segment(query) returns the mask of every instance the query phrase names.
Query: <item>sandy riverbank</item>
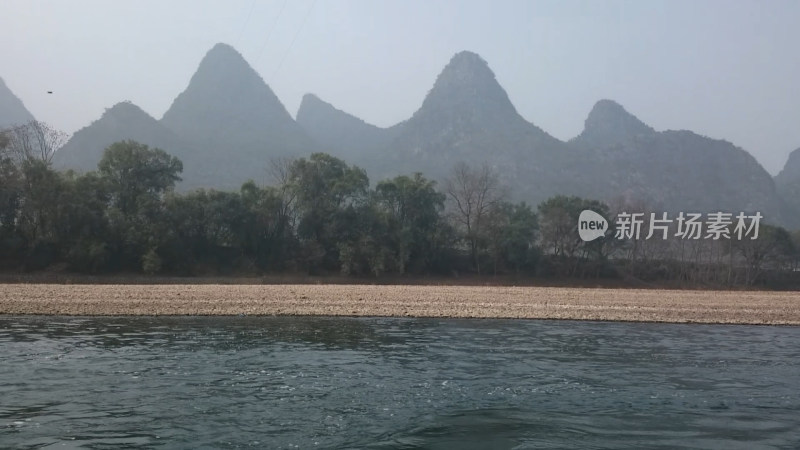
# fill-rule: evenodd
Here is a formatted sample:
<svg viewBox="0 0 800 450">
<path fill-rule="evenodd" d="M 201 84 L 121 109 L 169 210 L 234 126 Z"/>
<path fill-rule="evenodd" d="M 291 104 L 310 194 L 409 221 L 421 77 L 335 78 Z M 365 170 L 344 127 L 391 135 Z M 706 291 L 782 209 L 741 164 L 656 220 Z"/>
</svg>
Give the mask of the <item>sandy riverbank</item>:
<svg viewBox="0 0 800 450">
<path fill-rule="evenodd" d="M 519 287 L 326 285 L 92 285 L 0 284 L 0 314 L 107 315 L 289 315 L 382 316 L 568 319 L 659 322 L 736 323 L 749 324 L 800 324 L 800 292 L 759 292 Z"/>
</svg>

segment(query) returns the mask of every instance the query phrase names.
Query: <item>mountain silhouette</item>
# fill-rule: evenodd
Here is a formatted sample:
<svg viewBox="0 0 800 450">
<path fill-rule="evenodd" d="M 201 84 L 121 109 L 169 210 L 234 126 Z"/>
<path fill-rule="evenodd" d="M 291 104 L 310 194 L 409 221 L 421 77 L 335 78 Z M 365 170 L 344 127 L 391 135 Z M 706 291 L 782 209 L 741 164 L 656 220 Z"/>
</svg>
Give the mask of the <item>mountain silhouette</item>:
<svg viewBox="0 0 800 450">
<path fill-rule="evenodd" d="M 774 180 L 750 154 L 729 142 L 699 135 L 689 131 L 656 131 L 613 100 L 599 100 L 588 114 L 582 133 L 565 143 L 521 117 L 484 58 L 467 50 L 454 55 L 434 81 L 419 109 L 408 119 L 388 128 L 375 127 L 311 94 L 304 96 L 295 121 L 264 81 L 233 47 L 219 43 L 206 54 L 185 90 L 175 100 L 159 122 L 131 104 L 119 104 L 108 110 L 99 120 L 75 134 L 68 144 L 55 155 L 58 166 L 90 170 L 97 164 L 103 148 L 115 140 L 136 139 L 174 154 L 184 161 L 183 189 L 198 187 L 237 189 L 249 178 L 261 183 L 268 182 L 267 171 L 271 158 L 306 156 L 315 151 L 325 151 L 367 169 L 373 183 L 398 174 L 420 172 L 442 183 L 457 162 L 476 165 L 487 163 L 498 173 L 514 199 L 536 204 L 556 194 L 575 195 L 606 201 L 614 205 L 642 204 L 657 212 L 761 211 L 769 222 L 788 223 L 795 213 L 800 175 L 800 153 L 794 152 L 783 172 Z M 14 102 L 3 96 L 2 108 Z"/>
<path fill-rule="evenodd" d="M 334 107 L 313 94 L 306 94 L 303 98 L 296 117 L 298 124 L 314 139 L 321 150 L 348 161 L 362 161 L 372 158 L 376 152 L 385 148 L 396 134 L 396 128 L 385 129 L 369 124 L 358 118 Z"/>
<path fill-rule="evenodd" d="M 776 188 L 792 214 L 790 221 L 791 225 L 795 227 L 800 227 L 800 148 L 791 152 L 784 167 L 781 171 L 775 178 Z"/>
<path fill-rule="evenodd" d="M 789 214 L 778 195 L 771 177 L 750 154 L 728 142 L 709 138 L 687 131 L 656 131 L 612 100 L 604 99 L 597 102 L 587 116 L 583 132 L 568 142 L 559 141 L 521 117 L 486 62 L 474 52 L 460 52 L 453 57 L 438 76 L 420 108 L 408 120 L 388 129 L 365 126 L 360 119 L 345 114 L 313 97 L 304 100 L 298 119 L 310 135 L 337 148 L 357 148 L 359 143 L 370 141 L 376 148 L 359 148 L 360 157 L 351 161 L 365 167 L 375 180 L 418 170 L 439 181 L 445 180 L 454 165 L 462 161 L 475 165 L 486 162 L 498 172 L 515 199 L 536 204 L 554 195 L 563 194 L 595 198 L 619 205 L 644 205 L 667 212 L 692 211 L 761 212 L 777 222 L 785 221 Z M 390 134 L 390 142 L 383 150 L 373 136 L 379 134 L 383 140 Z M 309 108 L 316 112 L 314 120 L 308 120 L 305 113 Z"/>
<path fill-rule="evenodd" d="M 313 142 L 289 114 L 272 90 L 235 49 L 225 44 L 216 44 L 203 58 L 185 91 L 179 94 L 161 120 L 162 124 L 189 143 L 193 147 L 192 159 L 202 160 L 204 169 L 203 176 L 210 186 L 228 189 L 236 189 L 249 178 L 263 183 L 271 159 L 277 157 L 306 155 L 315 149 Z"/>
<path fill-rule="evenodd" d="M 455 54 L 438 76 L 419 109 L 407 120 L 391 128 L 395 134 L 385 151 L 372 153 L 376 157 L 363 163 L 378 179 L 404 173 L 420 171 L 442 183 L 455 165 L 460 162 L 476 165 L 486 163 L 499 173 L 515 196 L 534 202 L 542 200 L 554 192 L 553 174 L 551 168 L 562 165 L 559 161 L 563 156 L 565 145 L 519 115 L 504 89 L 500 85 L 485 60 L 475 53 L 465 51 Z"/>
<path fill-rule="evenodd" d="M 424 158 L 441 157 L 445 159 L 484 157 L 488 154 L 516 155 L 522 152 L 536 151 L 540 156 L 560 146 L 560 142 L 520 116 L 486 62 L 478 54 L 464 51 L 455 55 L 440 73 L 420 108 L 404 124 L 392 148 L 404 156 L 412 155 Z"/>
<path fill-rule="evenodd" d="M 21 125 L 29 122 L 35 119 L 33 115 L 27 110 L 23 103 L 7 86 L 2 78 L 0 78 L 0 129 L 8 128 L 17 125 Z"/>
<path fill-rule="evenodd" d="M 57 150 L 52 161 L 56 168 L 71 169 L 81 172 L 95 170 L 106 148 L 115 142 L 126 140 L 134 140 L 152 147 L 160 148 L 172 154 L 182 158 L 187 156 L 187 145 L 176 135 L 136 105 L 130 102 L 120 102 L 105 111 L 100 119 L 76 132 L 61 149 Z"/>
<path fill-rule="evenodd" d="M 620 105 L 612 100 L 603 99 L 596 103 L 585 120 L 584 129 L 581 134 L 571 141 L 574 144 L 585 146 L 604 147 L 620 143 L 639 136 L 646 136 L 654 134 L 655 130 L 650 127 L 633 115 L 628 112 Z"/>
</svg>

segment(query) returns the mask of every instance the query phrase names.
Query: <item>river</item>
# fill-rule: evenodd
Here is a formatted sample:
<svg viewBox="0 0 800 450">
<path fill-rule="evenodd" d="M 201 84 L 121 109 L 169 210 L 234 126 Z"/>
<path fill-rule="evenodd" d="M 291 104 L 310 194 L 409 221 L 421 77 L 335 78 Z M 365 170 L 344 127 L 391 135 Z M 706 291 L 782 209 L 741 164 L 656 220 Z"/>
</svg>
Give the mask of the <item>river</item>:
<svg viewBox="0 0 800 450">
<path fill-rule="evenodd" d="M 800 327 L 650 324 L 564 321 L 293 317 L 88 317 L 0 316 L 0 448 L 93 449 L 118 448 L 431 448 L 435 449 L 616 448 L 718 448 L 722 449 L 797 448 L 800 443 Z"/>
</svg>

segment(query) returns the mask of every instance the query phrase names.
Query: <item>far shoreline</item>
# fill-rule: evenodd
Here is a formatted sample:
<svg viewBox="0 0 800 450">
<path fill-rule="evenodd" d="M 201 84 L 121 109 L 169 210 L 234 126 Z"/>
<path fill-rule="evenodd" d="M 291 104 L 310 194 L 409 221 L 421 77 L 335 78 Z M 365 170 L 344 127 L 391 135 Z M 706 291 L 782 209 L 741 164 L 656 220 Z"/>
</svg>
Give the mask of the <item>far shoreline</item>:
<svg viewBox="0 0 800 450">
<path fill-rule="evenodd" d="M 379 277 L 363 276 L 359 277 L 335 274 L 313 275 L 302 273 L 281 273 L 261 275 L 245 274 L 185 275 L 147 275 L 135 273 L 91 274 L 41 271 L 33 272 L 0 272 L 0 284 L 128 285 L 366 285 L 389 286 L 442 286 L 485 287 L 542 287 L 565 288 L 617 289 L 726 291 L 747 292 L 800 292 L 800 276 L 796 282 L 776 284 L 738 285 L 731 286 L 709 283 L 683 282 L 672 280 L 661 280 L 647 281 L 632 277 L 537 277 L 521 274 L 504 274 L 498 275 L 469 273 L 458 275 L 385 275 Z"/>
<path fill-rule="evenodd" d="M 296 316 L 535 319 L 588 320 L 593 321 L 772 325 L 800 325 L 800 292 L 708 290 L 674 290 L 662 289 L 511 286 L 330 284 L 79 284 L 5 283 L 0 290 L 0 315 L 108 316 Z"/>
</svg>

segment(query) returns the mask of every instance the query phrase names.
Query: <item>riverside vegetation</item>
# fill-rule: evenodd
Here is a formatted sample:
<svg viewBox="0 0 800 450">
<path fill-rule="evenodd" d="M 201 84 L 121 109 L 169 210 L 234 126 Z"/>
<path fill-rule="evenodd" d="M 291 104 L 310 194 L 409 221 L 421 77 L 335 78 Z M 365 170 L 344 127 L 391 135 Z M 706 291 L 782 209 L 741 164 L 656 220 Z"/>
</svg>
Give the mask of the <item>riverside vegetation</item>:
<svg viewBox="0 0 800 450">
<path fill-rule="evenodd" d="M 479 274 L 566 280 L 589 279 L 630 280 L 695 287 L 751 286 L 797 288 L 800 233 L 762 223 L 758 240 L 654 240 L 620 241 L 611 234 L 589 243 L 577 238 L 576 226 L 581 210 L 591 209 L 610 219 L 625 209 L 647 212 L 645 205 L 620 204 L 612 206 L 588 198 L 556 196 L 534 207 L 523 202 L 513 203 L 491 167 L 457 164 L 441 186 L 418 173 L 383 180 L 371 187 L 366 171 L 322 152 L 303 158 L 275 160 L 271 164 L 272 185 L 262 187 L 249 180 L 234 192 L 201 189 L 183 193 L 174 192 L 183 167 L 182 162 L 164 151 L 132 141 L 117 142 L 107 148 L 96 170 L 82 174 L 52 169 L 53 146 L 46 138 L 58 135 L 40 123 L 35 122 L 0 133 L 0 266 L 6 272 L 53 270 L 82 273 L 192 275 L 254 275 L 278 273 L 338 274 L 363 277 Z"/>
</svg>

